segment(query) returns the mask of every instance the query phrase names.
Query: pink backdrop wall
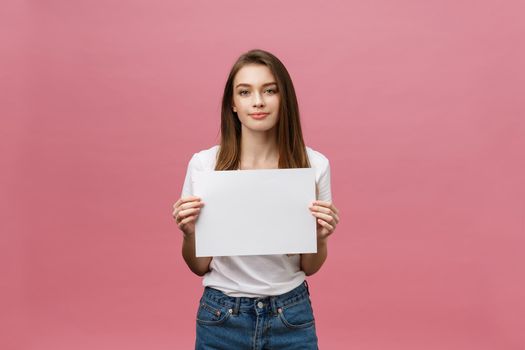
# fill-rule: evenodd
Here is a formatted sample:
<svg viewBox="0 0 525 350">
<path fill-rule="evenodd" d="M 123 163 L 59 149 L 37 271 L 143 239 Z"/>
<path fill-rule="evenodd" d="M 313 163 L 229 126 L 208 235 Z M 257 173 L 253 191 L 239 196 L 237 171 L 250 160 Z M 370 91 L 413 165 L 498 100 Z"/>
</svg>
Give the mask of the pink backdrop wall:
<svg viewBox="0 0 525 350">
<path fill-rule="evenodd" d="M 524 326 L 525 161 L 524 40 L 523 2 L 517 1 L 286 1 L 64 1 L 44 1 L 3 1 L 0 17 L 1 184 L 0 349 L 191 349 L 194 341 L 194 320 L 202 282 L 186 268 L 180 254 L 181 237 L 171 217 L 171 206 L 180 193 L 187 162 L 193 153 L 217 143 L 221 92 L 229 69 L 239 54 L 254 47 L 276 53 L 289 69 L 297 90 L 307 144 L 331 159 L 334 203 L 341 209 L 342 221 L 330 242 L 328 263 L 310 281 L 321 349 L 424 349 L 525 349 Z"/>
</svg>

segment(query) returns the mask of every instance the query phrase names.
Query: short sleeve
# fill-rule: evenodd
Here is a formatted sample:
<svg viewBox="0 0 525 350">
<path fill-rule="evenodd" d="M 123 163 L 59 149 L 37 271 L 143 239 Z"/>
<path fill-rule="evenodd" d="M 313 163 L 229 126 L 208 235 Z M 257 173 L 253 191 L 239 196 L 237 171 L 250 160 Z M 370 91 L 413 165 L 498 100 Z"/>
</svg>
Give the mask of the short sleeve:
<svg viewBox="0 0 525 350">
<path fill-rule="evenodd" d="M 317 184 L 317 199 L 323 201 L 332 202 L 331 188 L 330 171 L 330 164 L 327 159 L 323 167 L 322 171 Z"/>
<path fill-rule="evenodd" d="M 194 154 L 190 160 L 188 164 L 185 178 L 182 190 L 181 197 L 183 197 L 192 196 L 194 192 L 193 189 L 192 177 L 192 173 L 198 168 L 198 161 L 197 154 Z"/>
</svg>

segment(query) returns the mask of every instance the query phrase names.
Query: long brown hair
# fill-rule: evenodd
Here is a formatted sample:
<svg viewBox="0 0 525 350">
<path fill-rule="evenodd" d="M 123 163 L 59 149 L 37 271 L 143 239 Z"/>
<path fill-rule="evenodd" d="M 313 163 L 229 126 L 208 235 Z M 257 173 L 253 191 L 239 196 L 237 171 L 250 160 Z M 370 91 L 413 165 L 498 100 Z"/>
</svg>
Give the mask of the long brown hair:
<svg viewBox="0 0 525 350">
<path fill-rule="evenodd" d="M 298 104 L 292 81 L 288 72 L 280 60 L 272 54 L 263 50 L 255 49 L 242 54 L 232 67 L 225 86 L 222 102 L 221 119 L 221 140 L 215 170 L 235 170 L 239 168 L 241 151 L 240 147 L 241 135 L 241 124 L 235 112 L 232 111 L 233 88 L 233 81 L 238 71 L 247 64 L 258 64 L 267 66 L 275 77 L 280 95 L 280 103 L 276 128 L 277 141 L 279 152 L 279 168 L 309 168 L 310 166 L 302 133 Z"/>
</svg>

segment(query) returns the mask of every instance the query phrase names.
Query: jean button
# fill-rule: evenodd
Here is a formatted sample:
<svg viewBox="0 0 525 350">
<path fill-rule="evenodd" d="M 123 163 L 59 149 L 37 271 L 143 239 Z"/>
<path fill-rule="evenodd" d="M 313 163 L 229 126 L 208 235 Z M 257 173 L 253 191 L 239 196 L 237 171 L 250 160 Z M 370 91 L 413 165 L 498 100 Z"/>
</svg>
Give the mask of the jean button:
<svg viewBox="0 0 525 350">
<path fill-rule="evenodd" d="M 259 301 L 257 304 L 258 309 L 259 308 L 263 308 L 264 304 L 263 303 Z"/>
</svg>

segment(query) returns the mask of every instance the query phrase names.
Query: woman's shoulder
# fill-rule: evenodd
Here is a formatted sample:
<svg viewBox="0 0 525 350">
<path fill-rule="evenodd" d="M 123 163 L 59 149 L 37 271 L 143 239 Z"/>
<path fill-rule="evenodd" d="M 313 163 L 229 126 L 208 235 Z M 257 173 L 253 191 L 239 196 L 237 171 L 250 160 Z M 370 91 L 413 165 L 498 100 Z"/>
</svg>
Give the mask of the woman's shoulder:
<svg viewBox="0 0 525 350">
<path fill-rule="evenodd" d="M 196 155 L 196 156 L 202 160 L 208 160 L 212 159 L 215 160 L 215 158 L 220 146 L 219 145 L 215 145 L 211 147 L 210 148 L 202 150 L 194 154 Z"/>
<path fill-rule="evenodd" d="M 322 169 L 327 168 L 329 165 L 329 161 L 327 157 L 322 153 L 307 146 L 306 145 L 306 149 L 308 157 L 312 167 Z"/>
<path fill-rule="evenodd" d="M 193 155 L 190 161 L 190 166 L 194 168 L 202 170 L 211 168 L 213 169 L 215 164 L 217 153 L 219 149 L 219 145 L 215 145 L 207 149 L 204 149 L 193 154 Z"/>
</svg>

